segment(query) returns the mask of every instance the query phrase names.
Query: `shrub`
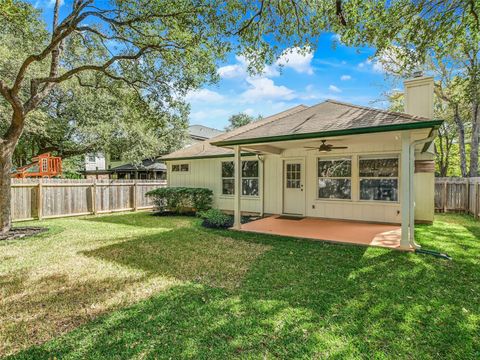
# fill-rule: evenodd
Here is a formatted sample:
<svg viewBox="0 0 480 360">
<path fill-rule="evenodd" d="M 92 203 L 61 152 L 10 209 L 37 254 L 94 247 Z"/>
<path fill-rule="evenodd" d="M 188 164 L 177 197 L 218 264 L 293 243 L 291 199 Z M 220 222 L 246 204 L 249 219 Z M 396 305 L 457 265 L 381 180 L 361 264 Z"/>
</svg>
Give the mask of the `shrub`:
<svg viewBox="0 0 480 360">
<path fill-rule="evenodd" d="M 198 213 L 199 217 L 203 219 L 202 226 L 210 228 L 228 228 L 233 226 L 233 216 L 228 215 L 217 209 L 209 209 L 209 210 Z"/>
<path fill-rule="evenodd" d="M 212 205 L 212 198 L 213 194 L 212 190 L 204 188 L 171 187 L 170 187 L 154 189 L 146 193 L 146 196 L 153 197 L 153 201 L 156 208 L 161 212 L 171 212 L 181 214 L 192 212 L 203 211 L 210 209 Z"/>
</svg>

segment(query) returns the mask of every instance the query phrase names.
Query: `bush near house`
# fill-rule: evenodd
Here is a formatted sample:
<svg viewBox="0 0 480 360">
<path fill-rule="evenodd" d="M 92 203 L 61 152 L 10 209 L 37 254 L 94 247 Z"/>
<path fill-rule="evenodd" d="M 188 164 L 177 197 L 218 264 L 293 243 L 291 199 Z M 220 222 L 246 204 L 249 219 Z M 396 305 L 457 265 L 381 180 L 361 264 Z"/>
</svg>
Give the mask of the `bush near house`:
<svg viewBox="0 0 480 360">
<path fill-rule="evenodd" d="M 155 207 L 161 212 L 171 212 L 177 214 L 182 214 L 207 210 L 211 208 L 213 200 L 213 191 L 209 189 L 203 188 L 171 187 L 160 188 L 147 192 L 146 195 L 153 198 Z"/>
<path fill-rule="evenodd" d="M 210 210 L 200 212 L 198 213 L 199 217 L 203 220 L 202 226 L 209 228 L 228 228 L 232 226 L 234 221 L 233 216 L 226 214 L 220 210 L 216 209 L 208 209 Z"/>
</svg>

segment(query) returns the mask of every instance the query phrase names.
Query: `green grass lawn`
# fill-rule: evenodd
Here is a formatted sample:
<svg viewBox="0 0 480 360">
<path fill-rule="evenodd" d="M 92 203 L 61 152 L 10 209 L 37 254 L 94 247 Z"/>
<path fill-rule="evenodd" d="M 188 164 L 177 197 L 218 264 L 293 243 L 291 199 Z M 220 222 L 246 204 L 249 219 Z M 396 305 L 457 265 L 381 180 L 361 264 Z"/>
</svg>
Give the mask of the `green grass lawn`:
<svg viewBox="0 0 480 360">
<path fill-rule="evenodd" d="M 429 256 L 372 248 L 342 245 L 248 233 L 202 229 L 195 218 L 156 217 L 144 212 L 104 216 L 61 219 L 40 222 L 50 231 L 37 237 L 0 243 L 0 356 L 10 355 L 17 359 L 192 358 L 196 359 L 255 358 L 280 358 L 475 359 L 480 358 L 480 224 L 467 217 L 451 215 L 438 216 L 434 226 L 417 226 L 417 240 L 425 248 L 446 252 L 454 258 L 451 262 Z"/>
</svg>

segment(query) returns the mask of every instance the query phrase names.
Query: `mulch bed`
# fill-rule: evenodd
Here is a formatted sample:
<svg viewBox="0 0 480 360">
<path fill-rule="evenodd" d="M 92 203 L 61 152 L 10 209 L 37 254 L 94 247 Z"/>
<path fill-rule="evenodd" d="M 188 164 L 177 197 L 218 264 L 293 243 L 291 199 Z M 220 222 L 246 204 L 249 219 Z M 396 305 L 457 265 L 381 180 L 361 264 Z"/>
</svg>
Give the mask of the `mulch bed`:
<svg viewBox="0 0 480 360">
<path fill-rule="evenodd" d="M 39 227 L 20 227 L 16 228 L 12 228 L 8 233 L 4 234 L 0 234 L 0 241 L 3 240 L 21 239 L 22 238 L 33 236 L 46 231 L 48 230 L 47 228 Z"/>
</svg>

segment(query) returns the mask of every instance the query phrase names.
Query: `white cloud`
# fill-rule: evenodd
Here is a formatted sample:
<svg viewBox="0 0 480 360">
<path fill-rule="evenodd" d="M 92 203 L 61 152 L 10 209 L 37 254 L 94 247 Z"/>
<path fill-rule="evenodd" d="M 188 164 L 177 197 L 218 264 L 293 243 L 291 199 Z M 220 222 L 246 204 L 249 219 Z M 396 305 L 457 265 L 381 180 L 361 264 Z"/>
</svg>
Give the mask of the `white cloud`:
<svg viewBox="0 0 480 360">
<path fill-rule="evenodd" d="M 191 123 L 198 122 L 206 124 L 208 124 L 204 121 L 217 118 L 222 119 L 226 119 L 232 114 L 231 110 L 222 109 L 220 108 L 216 108 L 218 109 L 198 110 L 200 111 L 191 112 L 189 117 Z"/>
<path fill-rule="evenodd" d="M 278 66 L 282 66 L 286 68 L 290 68 L 299 73 L 305 73 L 309 75 L 313 75 L 313 69 L 311 65 L 312 60 L 314 55 L 312 51 L 308 48 L 303 51 L 299 47 L 296 47 L 285 50 L 275 64 Z"/>
<path fill-rule="evenodd" d="M 41 8 L 52 8 L 55 6 L 56 0 L 38 0 L 34 3 L 34 7 L 38 9 Z M 64 0 L 60 0 L 59 5 L 60 7 L 64 5 Z"/>
<path fill-rule="evenodd" d="M 342 92 L 342 90 L 336 86 L 334 85 L 329 85 L 329 88 L 328 89 L 333 92 L 338 93 Z"/>
<path fill-rule="evenodd" d="M 358 64 L 359 69 L 360 68 L 364 68 L 365 66 L 365 62 L 362 62 Z"/>
<path fill-rule="evenodd" d="M 257 78 L 247 78 L 246 80 L 250 86 L 250 88 L 243 92 L 241 96 L 245 101 L 250 102 L 255 102 L 266 99 L 273 100 L 277 99 L 288 100 L 295 98 L 295 94 L 293 90 L 281 85 L 282 86 L 275 85 L 274 81 L 268 78 L 262 77 Z"/>
<path fill-rule="evenodd" d="M 248 115 L 253 116 L 255 114 L 255 110 L 251 108 L 246 108 L 248 109 L 243 110 L 243 114 L 244 113 Z"/>
<path fill-rule="evenodd" d="M 222 95 L 214 91 L 207 89 L 198 89 L 200 90 L 193 91 L 187 94 L 186 96 L 186 100 L 192 102 L 219 102 L 223 100 L 224 98 Z"/>
<path fill-rule="evenodd" d="M 352 77 L 349 75 L 342 75 L 340 78 L 341 81 L 346 81 L 351 80 Z"/>
<path fill-rule="evenodd" d="M 276 62 L 272 65 L 265 65 L 262 71 L 262 77 L 266 77 L 269 78 L 279 76 L 280 74 L 279 67 L 290 68 L 298 73 L 302 73 L 312 75 L 313 71 L 311 64 L 314 55 L 313 52 L 308 49 L 304 51 L 297 47 L 285 50 Z M 225 79 L 242 78 L 246 78 L 249 76 L 247 70 L 249 65 L 247 59 L 243 56 L 236 56 L 236 63 L 220 67 L 217 71 L 220 77 Z"/>
<path fill-rule="evenodd" d="M 219 68 L 217 72 L 218 72 L 218 75 L 222 78 L 228 79 L 242 77 L 246 76 L 246 69 L 240 64 L 235 64 L 231 65 L 227 65 Z"/>
</svg>

